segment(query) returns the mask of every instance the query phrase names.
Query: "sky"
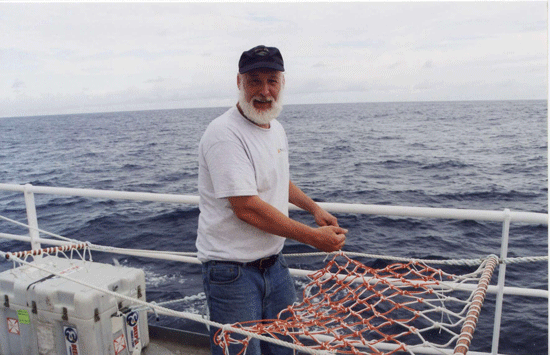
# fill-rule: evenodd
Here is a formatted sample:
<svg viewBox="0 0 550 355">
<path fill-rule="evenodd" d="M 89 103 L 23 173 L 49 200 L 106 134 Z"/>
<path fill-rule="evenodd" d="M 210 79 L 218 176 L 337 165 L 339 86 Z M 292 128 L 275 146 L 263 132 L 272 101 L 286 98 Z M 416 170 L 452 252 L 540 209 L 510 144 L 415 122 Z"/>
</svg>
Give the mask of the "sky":
<svg viewBox="0 0 550 355">
<path fill-rule="evenodd" d="M 548 10 L 546 1 L 501 2 L 497 1 L 455 2 L 341 2 L 319 3 L 311 2 L 233 3 L 190 2 L 146 3 L 124 2 L 78 3 L 0 3 L 0 117 L 31 116 L 78 113 L 230 106 L 236 102 L 238 61 L 242 52 L 260 44 L 279 47 L 285 60 L 285 104 L 367 102 L 548 99 Z"/>
</svg>

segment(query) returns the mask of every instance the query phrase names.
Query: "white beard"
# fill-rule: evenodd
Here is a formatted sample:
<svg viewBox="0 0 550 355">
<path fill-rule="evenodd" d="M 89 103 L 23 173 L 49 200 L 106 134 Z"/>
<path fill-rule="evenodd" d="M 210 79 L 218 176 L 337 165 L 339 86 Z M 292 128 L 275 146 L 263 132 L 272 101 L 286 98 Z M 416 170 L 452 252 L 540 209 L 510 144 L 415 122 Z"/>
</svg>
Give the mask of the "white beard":
<svg viewBox="0 0 550 355">
<path fill-rule="evenodd" d="M 271 107 L 269 110 L 261 111 L 256 109 L 253 105 L 252 101 L 256 99 L 261 100 L 263 99 L 261 97 L 255 96 L 251 98 L 250 102 L 246 101 L 244 88 L 243 90 L 242 85 L 239 89 L 239 105 L 243 112 L 246 117 L 253 122 L 259 125 L 266 125 L 270 123 L 273 119 L 277 118 L 282 110 L 283 106 L 282 104 L 283 100 L 283 88 L 281 88 L 276 101 L 272 98 L 267 100 L 271 100 Z"/>
</svg>

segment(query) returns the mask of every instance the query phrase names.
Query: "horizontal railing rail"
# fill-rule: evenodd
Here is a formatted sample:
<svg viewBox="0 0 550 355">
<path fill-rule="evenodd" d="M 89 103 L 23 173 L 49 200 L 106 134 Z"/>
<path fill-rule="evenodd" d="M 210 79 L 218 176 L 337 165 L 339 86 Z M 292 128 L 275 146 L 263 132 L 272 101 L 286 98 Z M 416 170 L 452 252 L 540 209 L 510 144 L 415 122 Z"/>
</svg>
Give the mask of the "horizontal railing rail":
<svg viewBox="0 0 550 355">
<path fill-rule="evenodd" d="M 414 217 L 469 220 L 504 222 L 506 218 L 506 213 L 502 211 L 441 208 L 396 206 L 319 202 L 321 206 L 331 212 L 408 217 Z M 157 202 L 189 204 L 194 205 L 199 205 L 199 197 L 192 195 L 167 194 L 89 189 L 50 187 L 28 185 L 0 184 L 0 190 L 16 192 L 31 192 L 37 194 L 47 194 L 65 196 L 89 197 L 111 199 Z M 543 224 L 548 225 L 549 218 L 547 213 L 524 212 L 510 211 L 510 221 L 534 224 Z M 296 206 L 289 204 L 290 210 L 300 210 Z"/>
</svg>

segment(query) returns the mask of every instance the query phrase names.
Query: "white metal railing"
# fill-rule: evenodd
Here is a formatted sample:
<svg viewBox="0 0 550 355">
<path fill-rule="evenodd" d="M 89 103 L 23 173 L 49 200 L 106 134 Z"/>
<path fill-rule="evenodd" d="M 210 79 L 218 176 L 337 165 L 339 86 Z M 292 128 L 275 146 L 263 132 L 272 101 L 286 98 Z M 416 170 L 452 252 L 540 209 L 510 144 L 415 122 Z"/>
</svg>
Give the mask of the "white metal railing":
<svg viewBox="0 0 550 355">
<path fill-rule="evenodd" d="M 500 257 L 501 261 L 507 258 L 510 222 L 516 222 L 548 225 L 548 214 L 527 212 L 517 212 L 508 210 L 500 211 L 416 207 L 334 203 L 319 203 L 322 207 L 331 212 L 341 213 L 370 214 L 392 216 L 487 221 L 503 222 Z M 199 196 L 116 191 L 85 189 L 34 186 L 29 184 L 24 185 L 10 184 L 0 184 L 0 190 L 24 193 L 25 199 L 29 236 L 0 233 L 0 238 L 31 242 L 31 249 L 39 249 L 42 242 L 55 245 L 62 245 L 68 242 L 40 238 L 34 198 L 34 194 L 43 194 L 129 200 L 140 201 L 149 201 L 171 203 L 199 205 Z M 502 310 L 503 294 L 510 294 L 549 298 L 548 290 L 530 289 L 504 286 L 506 267 L 506 263 L 501 263 L 499 267 L 498 285 L 489 287 L 488 291 L 497 294 L 493 335 L 492 354 L 497 354 Z M 162 253 L 156 252 L 123 250 L 119 253 L 169 260 L 175 260 L 193 263 L 200 263 L 195 257 L 168 252 Z M 302 276 L 310 272 L 293 269 L 291 274 Z M 289 210 L 299 210 L 296 206 L 289 204 Z M 109 248 L 109 252 L 118 252 Z"/>
</svg>

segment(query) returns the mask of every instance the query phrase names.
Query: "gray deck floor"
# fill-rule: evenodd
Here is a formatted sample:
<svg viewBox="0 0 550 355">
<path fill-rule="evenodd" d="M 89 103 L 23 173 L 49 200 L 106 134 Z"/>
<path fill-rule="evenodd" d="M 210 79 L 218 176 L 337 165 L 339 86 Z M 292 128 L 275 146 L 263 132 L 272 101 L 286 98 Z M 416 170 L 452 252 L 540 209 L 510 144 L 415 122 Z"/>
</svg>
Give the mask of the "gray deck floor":
<svg viewBox="0 0 550 355">
<path fill-rule="evenodd" d="M 159 342 L 155 341 L 142 350 L 142 355 L 211 355 L 209 348 L 178 344 L 172 344 L 163 342 Z"/>
<path fill-rule="evenodd" d="M 210 355 L 210 346 L 208 337 L 206 335 L 187 332 L 168 328 L 149 326 L 150 344 L 142 350 L 142 355 Z"/>
</svg>

